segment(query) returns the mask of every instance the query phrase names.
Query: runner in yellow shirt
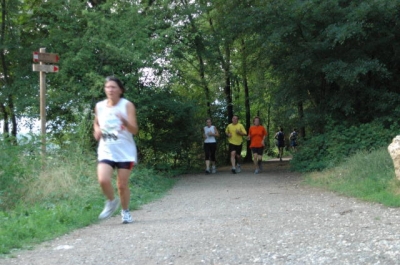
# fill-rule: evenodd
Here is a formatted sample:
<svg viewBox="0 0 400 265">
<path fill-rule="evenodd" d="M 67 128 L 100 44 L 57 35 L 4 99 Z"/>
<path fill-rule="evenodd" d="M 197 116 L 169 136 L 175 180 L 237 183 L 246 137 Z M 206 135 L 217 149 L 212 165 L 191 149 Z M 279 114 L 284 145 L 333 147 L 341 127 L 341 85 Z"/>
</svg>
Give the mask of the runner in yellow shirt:
<svg viewBox="0 0 400 265">
<path fill-rule="evenodd" d="M 225 131 L 228 137 L 230 157 L 232 168 L 231 170 L 233 174 L 239 173 L 241 171 L 240 164 L 242 147 L 243 137 L 247 135 L 247 133 L 243 125 L 239 123 L 238 124 L 239 119 L 237 115 L 232 116 L 232 123 L 228 125 Z M 237 162 L 237 167 L 236 165 Z"/>
</svg>

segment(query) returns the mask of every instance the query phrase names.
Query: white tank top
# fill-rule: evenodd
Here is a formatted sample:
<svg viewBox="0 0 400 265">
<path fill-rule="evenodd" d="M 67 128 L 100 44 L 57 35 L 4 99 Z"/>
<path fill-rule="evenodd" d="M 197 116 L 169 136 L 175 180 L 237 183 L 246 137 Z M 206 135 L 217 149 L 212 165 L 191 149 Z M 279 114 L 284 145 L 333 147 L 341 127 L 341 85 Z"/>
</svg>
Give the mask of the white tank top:
<svg viewBox="0 0 400 265">
<path fill-rule="evenodd" d="M 206 126 L 204 128 L 204 133 L 206 136 L 205 141 L 204 139 L 204 143 L 215 143 L 216 141 L 216 140 L 215 136 L 209 136 L 208 133 L 210 132 L 214 134 L 215 133 L 215 129 L 213 128 L 215 128 L 212 124 L 210 127 Z"/>
<path fill-rule="evenodd" d="M 127 111 L 126 106 L 129 101 L 123 98 L 121 98 L 116 106 L 107 106 L 107 99 L 99 102 L 96 104 L 97 118 L 102 133 L 102 137 L 100 140 L 98 148 L 98 160 L 110 160 L 116 162 L 135 162 L 137 165 L 137 149 L 132 135 L 123 125 L 121 121 L 117 116 L 118 113 L 127 120 Z"/>
</svg>

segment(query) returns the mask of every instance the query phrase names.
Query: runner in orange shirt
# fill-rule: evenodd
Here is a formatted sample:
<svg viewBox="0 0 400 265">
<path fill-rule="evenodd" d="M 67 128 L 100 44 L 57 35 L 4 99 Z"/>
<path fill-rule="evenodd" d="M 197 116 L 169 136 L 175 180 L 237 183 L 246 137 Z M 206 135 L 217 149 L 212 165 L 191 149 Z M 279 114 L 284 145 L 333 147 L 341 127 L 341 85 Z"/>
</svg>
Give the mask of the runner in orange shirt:
<svg viewBox="0 0 400 265">
<path fill-rule="evenodd" d="M 265 144 L 264 143 L 265 137 L 267 136 L 267 132 L 265 128 L 260 123 L 260 118 L 256 116 L 253 120 L 254 125 L 249 128 L 248 140 L 250 140 L 250 149 L 252 150 L 253 156 L 253 160 L 255 167 L 255 172 L 253 173 L 257 174 L 261 171 L 262 167 L 262 157 Z"/>
</svg>

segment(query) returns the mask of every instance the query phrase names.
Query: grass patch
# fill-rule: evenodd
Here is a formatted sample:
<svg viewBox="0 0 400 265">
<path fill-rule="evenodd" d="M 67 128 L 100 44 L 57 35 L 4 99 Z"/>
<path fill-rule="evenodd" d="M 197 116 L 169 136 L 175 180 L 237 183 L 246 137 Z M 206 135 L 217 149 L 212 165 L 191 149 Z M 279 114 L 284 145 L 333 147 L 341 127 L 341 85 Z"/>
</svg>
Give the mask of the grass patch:
<svg viewBox="0 0 400 265">
<path fill-rule="evenodd" d="M 32 155 L 26 156 L 23 152 L 15 152 L 16 158 L 0 161 L 0 167 L 9 170 L 0 172 L 1 176 L 8 176 L 8 179 L 2 179 L 7 185 L 0 188 L 0 255 L 3 256 L 17 249 L 29 249 L 35 244 L 52 239 L 76 229 L 98 222 L 98 216 L 104 206 L 105 199 L 98 184 L 96 174 L 96 158 L 92 155 L 82 154 L 74 150 L 65 150 L 57 153 L 49 154 L 45 169 L 41 171 L 41 165 L 37 158 L 40 154 L 36 156 Z M 172 178 L 165 173 L 161 173 L 138 165 L 132 172 L 130 179 L 131 200 L 130 205 L 131 210 L 137 209 L 142 205 L 161 197 L 175 184 L 177 178 Z M 23 171 L 12 163 L 20 165 L 28 164 L 32 165 L 32 161 L 36 161 L 32 167 L 25 167 Z M 20 151 L 21 147 L 7 146 L 8 149 L 16 148 Z M 114 176 L 114 186 L 116 188 Z"/>
<path fill-rule="evenodd" d="M 392 160 L 386 148 L 383 148 L 370 152 L 361 151 L 352 156 L 340 165 L 332 169 L 328 169 L 320 172 L 309 173 L 305 175 L 305 182 L 310 185 L 327 189 L 338 193 L 347 196 L 355 197 L 367 201 L 376 202 L 391 207 L 400 207 L 400 181 L 395 178 L 394 168 Z"/>
</svg>

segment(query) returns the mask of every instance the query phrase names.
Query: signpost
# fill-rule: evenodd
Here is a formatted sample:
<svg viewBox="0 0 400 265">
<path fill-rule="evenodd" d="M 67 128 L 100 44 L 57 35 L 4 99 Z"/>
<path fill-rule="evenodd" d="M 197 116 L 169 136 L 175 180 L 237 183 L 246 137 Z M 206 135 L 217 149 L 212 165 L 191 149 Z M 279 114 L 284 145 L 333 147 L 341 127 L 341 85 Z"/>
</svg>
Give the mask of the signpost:
<svg viewBox="0 0 400 265">
<path fill-rule="evenodd" d="M 59 71 L 59 67 L 55 65 L 47 65 L 43 63 L 56 63 L 60 60 L 58 54 L 46 53 L 46 48 L 40 48 L 40 50 L 38 53 L 37 51 L 33 52 L 33 62 L 38 62 L 41 64 L 32 64 L 33 71 L 38 71 L 40 75 L 40 111 L 41 127 L 42 149 L 42 166 L 43 168 L 46 149 L 46 73 L 51 73 Z"/>
<path fill-rule="evenodd" d="M 58 66 L 54 65 L 35 64 L 31 65 L 33 66 L 33 71 L 46 72 L 46 73 L 53 72 L 58 72 L 59 68 Z"/>
<path fill-rule="evenodd" d="M 34 53 L 33 51 L 33 61 L 35 62 L 52 63 L 56 63 L 59 61 L 59 57 L 58 54 L 50 53 L 39 52 L 35 51 Z"/>
</svg>

